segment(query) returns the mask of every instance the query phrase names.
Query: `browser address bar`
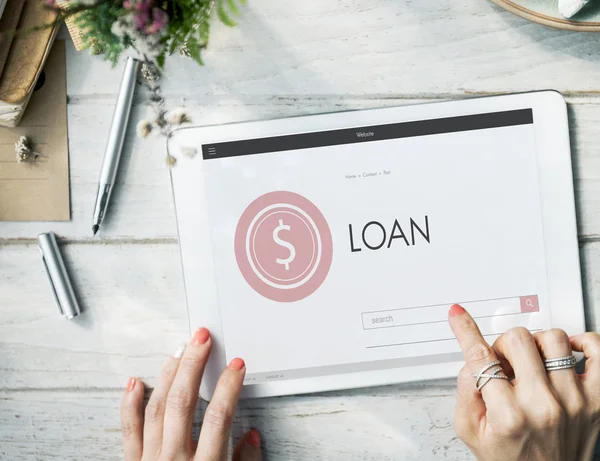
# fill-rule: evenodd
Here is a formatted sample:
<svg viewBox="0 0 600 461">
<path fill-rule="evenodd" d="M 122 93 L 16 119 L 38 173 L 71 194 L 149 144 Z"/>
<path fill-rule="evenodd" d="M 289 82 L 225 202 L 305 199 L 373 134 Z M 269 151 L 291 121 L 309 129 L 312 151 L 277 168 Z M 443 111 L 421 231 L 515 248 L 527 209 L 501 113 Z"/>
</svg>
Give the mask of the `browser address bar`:
<svg viewBox="0 0 600 461">
<path fill-rule="evenodd" d="M 362 322 L 364 330 L 395 327 L 404 327 L 437 323 L 447 322 L 449 304 L 441 304 L 368 312 L 362 313 Z M 464 302 L 460 303 L 475 319 L 512 315 L 528 314 L 539 311 L 539 302 L 537 294 L 522 296 Z"/>
</svg>

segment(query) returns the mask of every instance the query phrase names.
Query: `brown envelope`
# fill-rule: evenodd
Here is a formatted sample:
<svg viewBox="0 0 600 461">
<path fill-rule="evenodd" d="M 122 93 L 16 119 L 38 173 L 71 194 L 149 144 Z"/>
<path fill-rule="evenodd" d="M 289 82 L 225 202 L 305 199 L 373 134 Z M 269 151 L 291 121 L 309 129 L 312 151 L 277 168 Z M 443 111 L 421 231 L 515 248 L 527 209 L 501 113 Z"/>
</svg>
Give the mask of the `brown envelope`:
<svg viewBox="0 0 600 461">
<path fill-rule="evenodd" d="M 41 88 L 33 92 L 28 108 L 18 128 L 0 128 L 0 221 L 61 221 L 70 219 L 69 178 L 66 85 L 66 62 L 64 41 L 56 41 L 44 68 L 45 82 Z M 14 145 L 21 135 L 26 135 L 33 142 L 33 150 L 44 155 L 33 162 L 17 163 Z"/>
</svg>

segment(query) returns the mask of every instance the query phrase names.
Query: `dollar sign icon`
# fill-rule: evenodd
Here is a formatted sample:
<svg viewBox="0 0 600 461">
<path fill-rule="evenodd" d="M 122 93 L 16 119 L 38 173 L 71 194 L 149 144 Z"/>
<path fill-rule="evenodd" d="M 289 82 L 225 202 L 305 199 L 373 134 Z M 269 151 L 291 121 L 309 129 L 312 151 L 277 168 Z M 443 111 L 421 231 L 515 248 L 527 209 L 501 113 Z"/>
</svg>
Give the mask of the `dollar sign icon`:
<svg viewBox="0 0 600 461">
<path fill-rule="evenodd" d="M 283 220 L 279 219 L 279 224 L 273 231 L 273 240 L 279 245 L 284 247 L 288 249 L 290 254 L 289 254 L 288 258 L 284 259 L 276 258 L 277 264 L 281 264 L 285 266 L 285 270 L 289 271 L 290 267 L 290 263 L 295 259 L 296 255 L 295 247 L 290 243 L 279 238 L 279 232 L 283 230 L 290 231 L 291 227 L 283 223 Z"/>
<path fill-rule="evenodd" d="M 333 244 L 330 228 L 321 211 L 308 199 L 296 193 L 288 191 L 274 191 L 259 196 L 246 207 L 238 221 L 234 239 L 235 258 L 243 278 L 256 293 L 272 301 L 285 303 L 299 301 L 309 296 L 319 288 L 324 281 L 332 264 Z"/>
</svg>

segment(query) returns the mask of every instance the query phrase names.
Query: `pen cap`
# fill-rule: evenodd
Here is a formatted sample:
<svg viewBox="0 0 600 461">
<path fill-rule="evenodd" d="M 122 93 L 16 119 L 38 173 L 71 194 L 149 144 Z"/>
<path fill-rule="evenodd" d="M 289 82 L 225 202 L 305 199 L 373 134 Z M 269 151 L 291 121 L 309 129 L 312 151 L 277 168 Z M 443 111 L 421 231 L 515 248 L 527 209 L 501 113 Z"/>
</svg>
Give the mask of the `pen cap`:
<svg viewBox="0 0 600 461">
<path fill-rule="evenodd" d="M 76 298 L 60 252 L 58 247 L 54 233 L 49 232 L 38 235 L 38 241 L 40 250 L 52 289 L 61 314 L 68 319 L 72 319 L 81 313 L 79 305 Z"/>
</svg>

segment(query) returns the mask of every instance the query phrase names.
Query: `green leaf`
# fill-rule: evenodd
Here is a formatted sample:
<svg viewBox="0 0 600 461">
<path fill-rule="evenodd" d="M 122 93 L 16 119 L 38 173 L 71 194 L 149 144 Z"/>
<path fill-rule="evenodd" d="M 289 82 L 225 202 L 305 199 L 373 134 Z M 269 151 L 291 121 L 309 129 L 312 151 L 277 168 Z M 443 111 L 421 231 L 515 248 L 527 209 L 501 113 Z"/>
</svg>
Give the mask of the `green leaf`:
<svg viewBox="0 0 600 461">
<path fill-rule="evenodd" d="M 203 65 L 203 61 L 201 57 L 201 49 L 199 45 L 196 41 L 189 41 L 187 45 L 187 48 L 190 55 L 198 64 Z"/>
<path fill-rule="evenodd" d="M 166 51 L 163 51 L 157 58 L 156 60 L 157 64 L 160 69 L 163 69 L 165 64 L 165 59 Z"/>
<path fill-rule="evenodd" d="M 228 26 L 232 27 L 236 25 L 236 23 L 229 15 L 224 5 L 224 1 L 223 0 L 219 0 L 218 2 L 217 9 L 217 13 L 219 18 L 221 22 Z"/>
<path fill-rule="evenodd" d="M 229 8 L 233 14 L 238 15 L 240 14 L 236 1 L 237 0 L 228 0 L 228 4 Z"/>
</svg>

